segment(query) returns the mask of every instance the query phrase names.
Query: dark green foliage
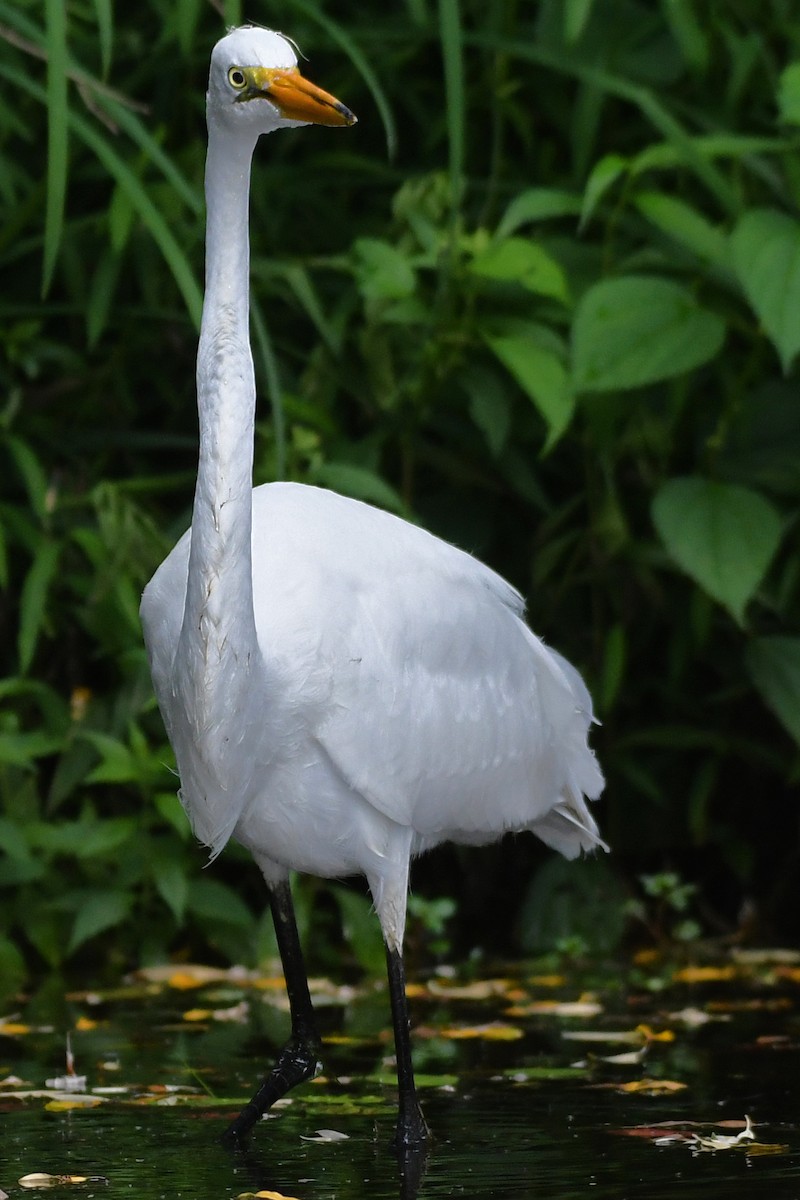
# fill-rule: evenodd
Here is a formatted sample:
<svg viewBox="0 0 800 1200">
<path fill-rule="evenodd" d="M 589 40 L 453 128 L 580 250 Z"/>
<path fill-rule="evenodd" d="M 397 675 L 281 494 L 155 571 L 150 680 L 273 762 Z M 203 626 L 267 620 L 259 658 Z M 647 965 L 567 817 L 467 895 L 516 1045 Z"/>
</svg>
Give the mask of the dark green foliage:
<svg viewBox="0 0 800 1200">
<path fill-rule="evenodd" d="M 728 923 L 745 895 L 755 899 L 764 930 L 795 931 L 797 918 L 783 903 L 796 871 L 800 661 L 796 510 L 800 492 L 800 415 L 796 358 L 800 345 L 800 42 L 793 5 L 660 0 L 541 0 L 537 3 L 411 0 L 396 6 L 287 0 L 279 12 L 250 13 L 281 24 L 304 48 L 308 74 L 358 112 L 355 130 L 282 133 L 260 147 L 253 188 L 253 343 L 262 401 L 256 450 L 256 475 L 318 482 L 402 512 L 487 559 L 527 593 L 533 626 L 585 670 L 604 726 L 593 738 L 609 779 L 601 819 L 622 876 L 677 865 Z M 174 799 L 169 753 L 149 688 L 136 611 L 142 585 L 189 519 L 195 448 L 193 364 L 202 272 L 203 97 L 208 54 L 224 22 L 200 1 L 142 6 L 0 0 L 0 365 L 3 474 L 0 574 L 4 636 L 0 674 L 0 887 L 0 963 L 59 962 L 103 945 L 125 963 L 178 951 L 251 958 L 270 949 L 258 879 L 241 888 L 235 849 L 207 876 Z M 524 902 L 536 850 L 521 840 L 503 859 L 444 854 L 418 876 L 431 895 L 457 895 L 456 944 L 497 933 L 470 920 L 480 908 Z M 365 899 L 322 888 L 363 965 L 377 957 L 360 936 Z M 584 890 L 619 903 L 602 863 Z"/>
</svg>

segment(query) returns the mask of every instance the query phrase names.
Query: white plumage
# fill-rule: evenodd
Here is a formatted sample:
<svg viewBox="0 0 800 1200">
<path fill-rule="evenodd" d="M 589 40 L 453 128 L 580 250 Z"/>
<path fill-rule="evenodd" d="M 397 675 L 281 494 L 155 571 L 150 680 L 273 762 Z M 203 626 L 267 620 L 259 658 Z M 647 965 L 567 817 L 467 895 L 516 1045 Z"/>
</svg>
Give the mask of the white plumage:
<svg viewBox="0 0 800 1200">
<path fill-rule="evenodd" d="M 445 840 L 482 844 L 510 830 L 529 829 L 569 858 L 603 844 L 583 797 L 598 797 L 604 781 L 586 738 L 592 717 L 588 691 L 574 668 L 527 629 L 521 597 L 509 584 L 474 558 L 393 515 L 321 489 L 284 482 L 251 489 L 255 393 L 248 330 L 248 194 L 251 156 L 259 133 L 312 120 L 344 126 L 355 121 L 343 105 L 300 79 L 291 45 L 278 34 L 250 27 L 232 32 L 214 48 L 208 94 L 209 149 L 206 178 L 208 212 L 206 290 L 197 372 L 201 448 L 192 526 L 163 563 L 144 592 L 141 613 L 156 694 L 177 759 L 183 803 L 197 837 L 217 855 L 231 836 L 252 851 L 271 889 L 283 888 L 291 869 L 328 877 L 365 873 L 389 950 L 399 953 L 403 938 L 409 858 Z"/>
</svg>

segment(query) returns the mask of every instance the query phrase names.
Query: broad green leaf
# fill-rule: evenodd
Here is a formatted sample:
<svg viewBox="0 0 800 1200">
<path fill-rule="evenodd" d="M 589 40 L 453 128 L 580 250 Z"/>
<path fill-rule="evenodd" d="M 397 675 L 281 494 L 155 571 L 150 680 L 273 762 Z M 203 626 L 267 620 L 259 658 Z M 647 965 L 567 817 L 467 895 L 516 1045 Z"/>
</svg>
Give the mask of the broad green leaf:
<svg viewBox="0 0 800 1200">
<path fill-rule="evenodd" d="M 669 280 L 647 276 L 626 276 L 599 282 L 588 289 L 579 302 L 573 324 L 573 382 L 576 390 L 604 392 L 644 386 L 685 373 L 712 359 L 721 348 L 725 333 L 724 321 L 697 303 L 690 291 Z"/>
<path fill-rule="evenodd" d="M 180 863 L 170 859 L 165 855 L 159 855 L 153 863 L 153 876 L 156 887 L 160 895 L 172 912 L 177 922 L 182 923 L 189 894 L 189 884 L 187 876 Z"/>
<path fill-rule="evenodd" d="M 63 0 L 45 0 L 46 34 L 48 135 L 47 146 L 47 174 L 42 291 L 44 296 L 49 289 L 62 237 L 68 166 L 68 98 L 67 77 L 66 6 Z"/>
<path fill-rule="evenodd" d="M 659 229 L 700 257 L 718 266 L 726 266 L 729 258 L 729 245 L 726 235 L 697 210 L 682 200 L 662 192 L 644 191 L 636 195 L 634 201 L 640 212 Z"/>
<path fill-rule="evenodd" d="M 510 237 L 500 241 L 493 242 L 470 262 L 470 270 L 475 274 L 490 279 L 516 283 L 535 293 L 548 296 L 566 303 L 568 299 L 567 282 L 560 264 L 540 246 L 534 242 L 520 237 Z"/>
<path fill-rule="evenodd" d="M 61 750 L 64 743 L 63 736 L 54 735 L 44 730 L 35 730 L 27 733 L 23 732 L 16 733 L 0 731 L 0 762 L 24 768 L 31 766 L 37 758 L 46 757 Z"/>
<path fill-rule="evenodd" d="M 800 62 L 793 62 L 784 68 L 779 78 L 777 99 L 780 118 L 786 123 L 800 125 Z"/>
<path fill-rule="evenodd" d="M 86 778 L 86 783 L 125 783 L 137 780 L 140 773 L 134 756 L 128 746 L 117 738 L 93 730 L 79 730 L 80 737 L 90 742 L 102 759 Z"/>
<path fill-rule="evenodd" d="M 780 515 L 772 505 L 757 492 L 740 486 L 697 477 L 670 479 L 658 492 L 653 503 L 653 519 L 659 534 L 671 555 L 682 569 L 712 597 L 727 608 L 739 624 L 743 624 L 746 605 L 761 583 L 781 540 L 782 526 Z"/>
<path fill-rule="evenodd" d="M 487 345 L 516 380 L 522 389 L 532 401 L 544 420 L 548 430 L 544 450 L 549 450 L 562 435 L 570 423 L 574 409 L 574 398 L 566 369 L 557 354 L 552 350 L 537 343 L 532 336 L 521 333 L 484 334 Z"/>
<path fill-rule="evenodd" d="M 550 188 L 534 188 L 521 193 L 510 202 L 497 227 L 495 234 L 496 239 L 506 238 L 523 225 L 565 216 L 578 216 L 582 210 L 580 197 L 571 192 Z"/>
<path fill-rule="evenodd" d="M 199 917 L 238 926 L 249 926 L 253 921 L 253 915 L 236 892 L 221 882 L 211 879 L 198 879 L 190 882 L 186 902 L 186 909 Z"/>
<path fill-rule="evenodd" d="M 356 240 L 353 249 L 357 281 L 362 295 L 369 300 L 399 300 L 412 295 L 416 287 L 416 278 L 414 270 L 407 257 L 391 243 L 376 238 L 361 238 Z"/>
<path fill-rule="evenodd" d="M 344 934 L 348 944 L 364 970 L 376 974 L 382 970 L 385 962 L 385 948 L 379 924 L 370 901 L 367 896 L 335 884 L 331 890 L 340 912 Z"/>
<path fill-rule="evenodd" d="M 86 891 L 80 898 L 70 936 L 68 950 L 70 954 L 81 945 L 95 935 L 127 920 L 134 899 L 130 892 L 118 889 L 98 889 Z"/>
<path fill-rule="evenodd" d="M 743 215 L 732 233 L 734 266 L 746 295 L 770 339 L 777 349 L 785 372 L 789 369 L 800 347 L 800 222 L 782 212 L 772 209 L 753 209 Z"/>
<path fill-rule="evenodd" d="M 20 614 L 18 636 L 18 652 L 21 673 L 25 673 L 31 665 L 45 620 L 48 595 L 58 564 L 60 549 L 58 542 L 43 539 L 38 548 L 33 562 L 23 583 L 20 600 Z"/>
<path fill-rule="evenodd" d="M 483 368 L 478 365 L 472 366 L 460 376 L 461 384 L 469 398 L 469 409 L 471 418 L 483 434 L 493 456 L 498 458 L 506 446 L 511 426 L 512 406 L 506 374 Z"/>
<path fill-rule="evenodd" d="M 601 199 L 621 175 L 627 172 L 629 163 L 627 159 L 618 154 L 613 153 L 605 156 L 597 162 L 590 174 L 586 184 L 580 214 L 579 228 L 583 229 L 594 213 Z"/>
<path fill-rule="evenodd" d="M 796 742 L 800 743 L 800 637 L 767 636 L 753 639 L 748 645 L 745 652 L 745 663 L 751 678 L 766 704 L 777 717 Z"/>
</svg>

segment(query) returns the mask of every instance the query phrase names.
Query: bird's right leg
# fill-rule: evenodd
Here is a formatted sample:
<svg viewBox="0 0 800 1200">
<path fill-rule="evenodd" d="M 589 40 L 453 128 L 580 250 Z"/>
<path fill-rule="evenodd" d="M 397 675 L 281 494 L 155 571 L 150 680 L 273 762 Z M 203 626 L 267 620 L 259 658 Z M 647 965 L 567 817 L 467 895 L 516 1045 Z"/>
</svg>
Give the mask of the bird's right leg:
<svg viewBox="0 0 800 1200">
<path fill-rule="evenodd" d="M 285 880 L 269 887 L 270 903 L 285 980 L 291 1015 L 291 1036 L 278 1055 L 277 1061 L 252 1098 L 222 1136 L 225 1142 L 235 1142 L 245 1136 L 278 1099 L 298 1084 L 315 1076 L 321 1067 L 319 1056 L 321 1044 L 311 1001 L 306 970 L 297 927 L 289 882 Z"/>
</svg>

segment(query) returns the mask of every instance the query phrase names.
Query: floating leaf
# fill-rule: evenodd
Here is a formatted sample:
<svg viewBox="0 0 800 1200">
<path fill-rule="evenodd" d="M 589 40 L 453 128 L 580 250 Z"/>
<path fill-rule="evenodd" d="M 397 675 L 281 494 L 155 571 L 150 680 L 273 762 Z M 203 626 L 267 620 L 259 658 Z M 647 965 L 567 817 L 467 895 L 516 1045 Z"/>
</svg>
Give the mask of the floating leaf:
<svg viewBox="0 0 800 1200">
<path fill-rule="evenodd" d="M 641 1080 L 615 1085 L 616 1090 L 628 1093 L 640 1093 L 655 1096 L 674 1092 L 686 1089 L 688 1085 L 680 1081 L 645 1078 Z"/>
<path fill-rule="evenodd" d="M 56 1100 L 52 1100 L 45 1104 L 45 1110 L 53 1112 L 59 1112 L 92 1108 L 101 1106 L 105 1101 L 101 1096 L 93 1096 L 83 1097 L 75 1096 L 67 1099 Z"/>
<path fill-rule="evenodd" d="M 506 1010 L 506 1014 L 516 1018 L 544 1014 L 562 1017 L 572 1017 L 589 1018 L 599 1015 L 603 1010 L 602 1005 L 595 1000 L 587 998 L 574 1001 L 538 1000 Z"/>
<path fill-rule="evenodd" d="M 484 1024 L 468 1026 L 447 1027 L 438 1031 L 439 1036 L 452 1040 L 479 1039 L 493 1041 L 513 1041 L 524 1037 L 523 1030 L 518 1027 L 498 1022 L 490 1022 Z"/>
<path fill-rule="evenodd" d="M 743 623 L 746 605 L 761 583 L 781 540 L 782 525 L 779 513 L 762 495 L 750 489 L 695 476 L 671 479 L 660 488 L 653 502 L 653 519 L 659 534 L 678 565 L 715 599 L 726 607 L 739 623 Z"/>
<path fill-rule="evenodd" d="M 301 1135 L 301 1140 L 308 1142 L 321 1143 L 331 1143 L 345 1140 L 349 1140 L 349 1135 L 339 1131 L 330 1129 L 321 1129 L 316 1131 L 316 1136 L 307 1136 Z"/>
<path fill-rule="evenodd" d="M 689 966 L 679 969 L 673 973 L 672 978 L 674 982 L 689 983 L 725 982 L 736 978 L 737 970 L 735 966 L 727 965 L 725 966 Z"/>
</svg>

